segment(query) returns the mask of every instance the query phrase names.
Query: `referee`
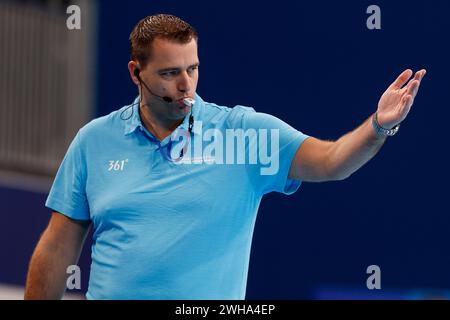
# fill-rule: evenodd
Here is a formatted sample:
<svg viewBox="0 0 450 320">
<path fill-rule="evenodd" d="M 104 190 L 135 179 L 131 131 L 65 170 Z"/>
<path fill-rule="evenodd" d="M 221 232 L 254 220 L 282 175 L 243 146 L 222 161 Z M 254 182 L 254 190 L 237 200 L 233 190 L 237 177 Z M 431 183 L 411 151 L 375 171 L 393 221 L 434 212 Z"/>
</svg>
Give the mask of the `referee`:
<svg viewBox="0 0 450 320">
<path fill-rule="evenodd" d="M 31 258 L 25 292 L 25 299 L 60 299 L 65 291 L 68 266 L 76 264 L 89 229 L 93 229 L 92 260 L 87 299 L 245 299 L 252 236 L 258 209 L 263 195 L 274 191 L 292 195 L 303 181 L 311 182 L 343 180 L 360 168 L 376 154 L 388 137 L 394 135 L 409 112 L 425 72 L 421 70 L 415 73 L 408 69 L 401 73 L 380 98 L 377 108 L 360 126 L 334 141 L 323 141 L 300 132 L 279 119 L 243 106 L 227 107 L 204 101 L 196 92 L 200 63 L 197 52 L 198 32 L 187 23 L 172 15 L 161 14 L 144 18 L 134 28 L 130 36 L 131 60 L 128 64 L 129 74 L 139 91 L 139 96 L 128 105 L 92 121 L 79 130 L 62 161 L 45 204 L 52 211 L 52 217 Z M 244 133 L 244 143 L 230 143 L 230 137 L 235 138 Z"/>
</svg>

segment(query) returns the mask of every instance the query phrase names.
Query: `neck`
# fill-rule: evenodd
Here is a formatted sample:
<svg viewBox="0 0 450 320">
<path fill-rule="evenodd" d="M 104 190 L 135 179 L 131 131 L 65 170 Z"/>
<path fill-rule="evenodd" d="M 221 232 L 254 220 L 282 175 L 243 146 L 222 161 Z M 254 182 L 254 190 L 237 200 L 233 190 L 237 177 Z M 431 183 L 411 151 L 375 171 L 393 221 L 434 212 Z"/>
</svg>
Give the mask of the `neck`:
<svg viewBox="0 0 450 320">
<path fill-rule="evenodd" d="M 157 139 L 161 141 L 171 134 L 183 121 L 183 119 L 177 120 L 165 119 L 154 114 L 149 109 L 144 106 L 140 106 L 139 111 L 140 117 L 143 124 L 146 129 L 154 135 Z"/>
</svg>

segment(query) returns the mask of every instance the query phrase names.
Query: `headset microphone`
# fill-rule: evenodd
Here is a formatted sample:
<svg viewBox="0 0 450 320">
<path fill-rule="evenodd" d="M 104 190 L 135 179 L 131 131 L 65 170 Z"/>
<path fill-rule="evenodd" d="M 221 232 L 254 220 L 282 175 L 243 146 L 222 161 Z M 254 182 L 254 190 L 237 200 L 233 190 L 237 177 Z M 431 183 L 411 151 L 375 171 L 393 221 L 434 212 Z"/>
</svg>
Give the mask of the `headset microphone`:
<svg viewBox="0 0 450 320">
<path fill-rule="evenodd" d="M 142 83 L 151 94 L 162 99 L 166 102 L 169 103 L 173 102 L 173 99 L 167 96 L 162 97 L 155 94 L 154 94 L 146 84 L 145 82 L 141 80 L 140 75 L 140 69 L 138 68 L 137 67 L 134 71 L 134 75 L 136 76 L 140 83 Z"/>
<path fill-rule="evenodd" d="M 167 96 L 162 97 L 155 94 L 154 94 L 142 79 L 141 80 L 140 74 L 140 70 L 139 68 L 135 68 L 134 73 L 140 84 L 144 85 L 147 90 L 153 95 L 160 98 L 161 99 L 168 103 L 174 102 L 173 101 L 173 99 Z M 183 104 L 192 108 L 195 103 L 195 99 L 189 98 L 184 98 L 182 101 Z M 194 120 L 193 116 L 191 111 L 191 113 L 189 117 L 189 124 L 188 129 L 189 133 L 191 133 L 193 128 Z M 123 113 L 131 107 L 137 104 L 136 102 L 135 102 L 122 111 L 120 117 L 123 120 L 128 120 L 133 114 L 133 110 L 129 117 L 125 119 L 122 117 Z M 181 158 L 183 154 L 183 149 L 180 154 Z M 141 96 L 139 96 L 139 104 L 141 101 Z"/>
</svg>

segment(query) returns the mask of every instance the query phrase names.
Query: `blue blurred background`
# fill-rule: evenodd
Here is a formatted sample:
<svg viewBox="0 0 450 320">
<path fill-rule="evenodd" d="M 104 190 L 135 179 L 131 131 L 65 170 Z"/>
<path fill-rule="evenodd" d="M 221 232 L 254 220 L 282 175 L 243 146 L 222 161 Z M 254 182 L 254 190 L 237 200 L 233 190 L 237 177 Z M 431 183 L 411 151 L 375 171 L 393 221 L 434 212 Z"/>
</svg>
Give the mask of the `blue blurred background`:
<svg viewBox="0 0 450 320">
<path fill-rule="evenodd" d="M 58 164 L 78 128 L 93 118 L 107 114 L 131 102 L 137 92 L 128 75 L 129 47 L 128 36 L 137 21 L 148 15 L 159 13 L 175 14 L 191 24 L 199 31 L 200 80 L 197 92 L 206 101 L 228 106 L 245 105 L 276 116 L 307 134 L 323 139 L 336 139 L 359 125 L 376 110 L 378 98 L 404 68 L 428 70 L 410 114 L 395 137 L 390 138 L 376 157 L 347 180 L 327 183 L 304 183 L 292 197 L 273 193 L 265 197 L 259 211 L 253 242 L 246 299 L 407 299 L 448 298 L 450 288 L 449 215 L 446 183 L 449 179 L 447 141 L 450 113 L 448 99 L 450 2 L 445 0 L 421 1 L 279 1 L 262 3 L 246 1 L 88 1 L 80 1 L 82 30 L 66 30 L 66 12 L 60 12 L 62 39 L 68 41 L 82 31 L 88 36 L 84 76 L 91 82 L 85 91 L 91 99 L 81 106 L 88 109 L 75 125 L 55 157 Z M 35 189 L 25 180 L 11 178 L 0 180 L 0 282 L 6 285 L 24 286 L 28 262 L 38 238 L 48 222 L 50 211 L 43 206 L 55 171 L 33 173 L 48 182 Z M 381 8 L 381 30 L 368 30 L 366 8 L 374 3 Z M 370 264 L 381 267 L 381 290 L 368 290 L 366 269 Z M 82 293 L 87 289 L 90 249 L 87 241 L 80 263 L 83 278 Z M 31 6 L 37 10 L 47 11 L 48 1 L 2 1 L 2 6 Z M 0 72 L 3 80 L 0 92 L 7 92 L 10 75 Z M 5 174 L 26 170 L 4 165 L 0 167 Z M 79 81 L 67 75 L 75 85 L 64 87 L 69 97 Z M 14 106 L 2 100 L 0 107 L 3 111 Z M 74 2 L 60 0 L 57 5 L 63 8 Z M 66 112 L 77 113 L 78 104 Z M 56 54 L 60 57 L 70 53 L 66 50 Z M 3 68 L 14 68 L 2 60 Z M 78 47 L 74 46 L 71 52 L 77 54 Z M 44 69 L 37 78 L 46 76 Z M 21 70 L 25 74 L 34 70 Z"/>
</svg>

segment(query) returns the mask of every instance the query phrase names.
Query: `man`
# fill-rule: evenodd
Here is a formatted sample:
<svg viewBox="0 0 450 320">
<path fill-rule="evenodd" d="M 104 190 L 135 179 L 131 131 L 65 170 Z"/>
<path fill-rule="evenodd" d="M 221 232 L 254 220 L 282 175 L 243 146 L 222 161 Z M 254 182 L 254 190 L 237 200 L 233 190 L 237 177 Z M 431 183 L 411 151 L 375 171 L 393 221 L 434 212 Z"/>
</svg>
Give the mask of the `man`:
<svg viewBox="0 0 450 320">
<path fill-rule="evenodd" d="M 263 194 L 274 191 L 290 194 L 297 190 L 302 180 L 313 182 L 346 179 L 376 154 L 389 135 L 393 135 L 410 110 L 425 72 L 421 70 L 410 80 L 413 71 L 407 69 L 392 83 L 380 99 L 376 112 L 357 128 L 336 141 L 323 141 L 303 134 L 275 117 L 241 106 L 229 108 L 206 102 L 196 94 L 198 78 L 197 32 L 190 25 L 176 17 L 167 14 L 145 17 L 135 27 L 130 36 L 132 58 L 128 65 L 130 76 L 139 89 L 139 96 L 132 104 L 92 121 L 80 130 L 71 144 L 58 172 L 46 203 L 53 210 L 52 217 L 32 256 L 27 280 L 25 299 L 53 299 L 61 297 L 65 289 L 67 266 L 76 264 L 89 227 L 93 227 L 92 263 L 87 299 L 244 299 L 252 235 L 258 207 Z M 229 143 L 230 133 L 244 132 L 244 147 Z M 275 165 L 267 170 L 267 161 L 269 148 Z M 244 162 L 235 161 L 227 155 L 234 152 Z M 257 153 L 250 153 L 255 146 L 259 149 Z M 258 134 L 254 141 L 249 136 Z M 261 156 L 256 162 L 253 155 Z"/>
</svg>

